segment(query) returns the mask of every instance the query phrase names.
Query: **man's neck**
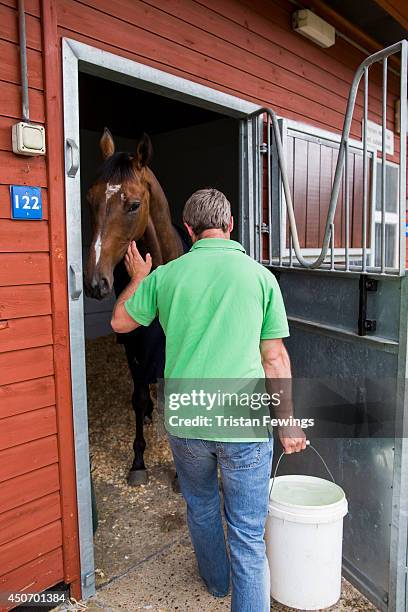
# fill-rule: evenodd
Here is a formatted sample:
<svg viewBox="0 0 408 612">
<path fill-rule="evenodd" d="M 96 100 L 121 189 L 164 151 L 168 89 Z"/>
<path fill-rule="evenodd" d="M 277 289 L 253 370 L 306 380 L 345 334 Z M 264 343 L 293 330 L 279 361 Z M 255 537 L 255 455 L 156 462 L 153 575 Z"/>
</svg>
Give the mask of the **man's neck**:
<svg viewBox="0 0 408 612">
<path fill-rule="evenodd" d="M 230 233 L 228 232 L 224 232 L 220 229 L 207 229 L 202 232 L 199 236 L 195 237 L 195 241 L 197 241 L 203 239 L 211 238 L 224 239 L 229 240 L 230 238 Z"/>
</svg>

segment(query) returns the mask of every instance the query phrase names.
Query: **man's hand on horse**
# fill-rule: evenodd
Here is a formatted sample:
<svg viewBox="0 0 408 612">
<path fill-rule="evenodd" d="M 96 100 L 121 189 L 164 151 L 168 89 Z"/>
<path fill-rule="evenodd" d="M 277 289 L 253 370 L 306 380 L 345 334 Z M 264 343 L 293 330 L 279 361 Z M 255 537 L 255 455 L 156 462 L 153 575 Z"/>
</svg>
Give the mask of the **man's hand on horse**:
<svg viewBox="0 0 408 612">
<path fill-rule="evenodd" d="M 150 272 L 152 265 L 152 259 L 149 253 L 146 254 L 146 260 L 144 260 L 137 248 L 135 241 L 132 241 L 129 246 L 126 253 L 125 258 L 125 265 L 128 273 L 132 280 L 136 278 L 142 279 L 147 276 Z"/>
<path fill-rule="evenodd" d="M 150 272 L 152 265 L 152 258 L 148 253 L 145 261 L 136 247 L 135 241 L 131 241 L 125 256 L 125 265 L 131 280 L 126 288 L 122 292 L 116 302 L 113 312 L 111 323 L 112 329 L 118 333 L 128 333 L 141 325 L 134 318 L 129 315 L 125 307 L 125 302 L 134 295 L 140 283 Z"/>
<path fill-rule="evenodd" d="M 288 426 L 284 427 L 279 427 L 278 432 L 280 441 L 286 454 L 290 454 L 301 451 L 306 449 L 306 436 L 304 432 L 300 427 L 294 426 Z"/>
</svg>

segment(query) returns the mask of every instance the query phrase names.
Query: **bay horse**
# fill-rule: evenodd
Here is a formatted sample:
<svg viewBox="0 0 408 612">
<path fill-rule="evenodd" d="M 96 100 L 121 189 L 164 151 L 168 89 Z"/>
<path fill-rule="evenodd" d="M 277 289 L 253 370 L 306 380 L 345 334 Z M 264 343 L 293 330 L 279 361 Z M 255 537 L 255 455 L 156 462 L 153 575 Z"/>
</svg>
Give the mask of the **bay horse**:
<svg viewBox="0 0 408 612">
<path fill-rule="evenodd" d="M 146 133 L 138 140 L 134 153 L 116 152 L 113 137 L 106 127 L 99 142 L 103 162 L 96 180 L 87 193 L 87 199 L 90 207 L 93 236 L 84 272 L 85 292 L 87 296 L 102 300 L 114 290 L 117 297 L 130 281 L 123 259 L 130 242 L 134 239 L 143 257 L 148 251 L 152 257 L 152 269 L 182 255 L 187 249 L 180 234 L 172 223 L 168 202 L 161 186 L 149 165 L 152 155 L 151 139 Z M 164 376 L 165 337 L 159 321 L 155 319 L 148 328 L 141 326 L 129 333 L 118 335 L 118 341 L 124 345 L 129 368 L 133 381 L 132 405 L 135 413 L 136 431 L 133 447 L 134 459 L 128 475 L 128 485 L 135 486 L 148 482 L 148 476 L 144 461 L 145 441 L 143 433 L 144 421 L 150 421 L 153 407 L 148 386 Z"/>
</svg>

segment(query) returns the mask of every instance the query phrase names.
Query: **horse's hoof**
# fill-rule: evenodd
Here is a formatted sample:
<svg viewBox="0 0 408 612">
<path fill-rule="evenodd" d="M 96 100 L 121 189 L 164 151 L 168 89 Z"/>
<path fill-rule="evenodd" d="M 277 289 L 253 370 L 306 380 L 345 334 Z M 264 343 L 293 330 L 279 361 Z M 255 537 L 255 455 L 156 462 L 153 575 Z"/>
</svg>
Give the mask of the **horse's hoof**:
<svg viewBox="0 0 408 612">
<path fill-rule="evenodd" d="M 128 480 L 127 478 L 128 485 L 133 487 L 136 486 L 144 485 L 148 483 L 148 473 L 146 469 L 142 469 L 138 470 L 130 470 L 128 476 Z"/>
<path fill-rule="evenodd" d="M 179 481 L 177 474 L 176 474 L 172 481 L 172 486 L 173 492 L 180 494 L 181 492 Z"/>
</svg>

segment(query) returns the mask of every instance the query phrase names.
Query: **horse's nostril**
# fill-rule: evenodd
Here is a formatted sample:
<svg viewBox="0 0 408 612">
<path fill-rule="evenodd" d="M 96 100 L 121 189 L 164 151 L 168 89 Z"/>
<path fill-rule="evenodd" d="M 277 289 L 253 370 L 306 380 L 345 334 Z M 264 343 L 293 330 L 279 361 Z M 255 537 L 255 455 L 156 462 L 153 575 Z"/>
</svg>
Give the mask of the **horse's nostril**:
<svg viewBox="0 0 408 612">
<path fill-rule="evenodd" d="M 99 286 L 99 290 L 102 296 L 103 295 L 107 295 L 110 291 L 109 281 L 105 278 L 104 277 L 100 279 Z"/>
<path fill-rule="evenodd" d="M 87 296 L 95 299 L 99 300 L 103 299 L 110 294 L 112 288 L 108 278 L 104 277 L 99 277 L 96 273 L 93 277 L 89 278 L 85 285 L 85 291 Z"/>
</svg>

